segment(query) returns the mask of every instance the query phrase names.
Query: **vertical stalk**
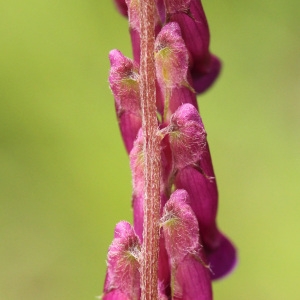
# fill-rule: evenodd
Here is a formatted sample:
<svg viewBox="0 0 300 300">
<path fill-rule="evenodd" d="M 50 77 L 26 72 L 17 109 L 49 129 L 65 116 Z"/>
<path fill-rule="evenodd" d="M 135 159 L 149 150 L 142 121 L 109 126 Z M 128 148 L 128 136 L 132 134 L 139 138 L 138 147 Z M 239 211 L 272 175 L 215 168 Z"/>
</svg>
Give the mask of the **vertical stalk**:
<svg viewBox="0 0 300 300">
<path fill-rule="evenodd" d="M 155 11 L 155 0 L 140 0 L 140 29 L 141 41 L 140 72 L 140 88 L 142 115 L 142 125 L 144 137 L 144 148 L 143 148 L 145 160 L 144 169 L 145 186 L 144 209 L 143 242 L 142 252 L 141 277 L 142 300 L 158 300 L 158 262 L 159 240 L 160 195 L 160 175 L 161 171 L 160 154 L 160 142 L 157 135 L 158 125 L 156 114 L 156 99 L 155 76 L 154 51 L 155 33 L 154 34 L 155 23 L 154 19 Z"/>
</svg>

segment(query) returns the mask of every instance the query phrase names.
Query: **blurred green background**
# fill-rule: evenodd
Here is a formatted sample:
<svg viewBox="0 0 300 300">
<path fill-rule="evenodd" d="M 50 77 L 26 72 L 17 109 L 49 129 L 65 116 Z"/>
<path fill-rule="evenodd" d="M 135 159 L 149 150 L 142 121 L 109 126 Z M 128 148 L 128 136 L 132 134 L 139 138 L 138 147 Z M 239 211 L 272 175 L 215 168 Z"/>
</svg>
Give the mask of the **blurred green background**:
<svg viewBox="0 0 300 300">
<path fill-rule="evenodd" d="M 11 0 L 0 2 L 0 299 L 12 300 L 93 299 L 101 293 L 105 272 L 105 261 L 107 249 L 111 241 L 115 224 L 120 220 L 131 220 L 131 179 L 128 161 L 119 133 L 114 110 L 113 98 L 108 87 L 108 52 L 114 48 L 121 49 L 126 56 L 132 56 L 126 20 L 118 14 L 111 0 L 59 1 Z M 211 48 L 224 62 L 223 72 L 216 85 L 198 100 L 207 130 L 220 192 L 218 221 L 222 230 L 232 238 L 239 250 L 239 265 L 231 276 L 214 284 L 215 299 L 300 299 L 299 283 L 300 273 L 300 183 L 299 129 L 300 121 L 300 5 L 298 0 L 276 1 L 262 1 L 204 0 L 204 5 L 210 25 L 212 38 Z"/>
</svg>

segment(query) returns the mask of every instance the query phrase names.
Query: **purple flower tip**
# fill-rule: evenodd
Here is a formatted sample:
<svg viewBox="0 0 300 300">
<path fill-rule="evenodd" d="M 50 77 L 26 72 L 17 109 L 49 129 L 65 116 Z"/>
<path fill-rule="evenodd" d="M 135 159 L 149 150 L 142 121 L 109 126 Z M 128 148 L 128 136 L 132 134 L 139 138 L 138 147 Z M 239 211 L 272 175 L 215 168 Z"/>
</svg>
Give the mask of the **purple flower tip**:
<svg viewBox="0 0 300 300">
<path fill-rule="evenodd" d="M 208 65 L 204 70 L 201 65 L 195 65 L 191 72 L 193 80 L 193 84 L 195 91 L 199 94 L 205 92 L 215 81 L 218 77 L 221 70 L 221 62 L 216 56 L 212 55 L 211 55 L 209 64 Z"/>
<path fill-rule="evenodd" d="M 220 234 L 220 239 L 219 244 L 214 250 L 206 249 L 207 258 L 210 263 L 210 265 L 212 272 L 211 276 L 213 280 L 220 279 L 225 276 L 229 274 L 233 271 L 236 266 L 237 262 L 237 256 L 236 249 L 230 240 L 224 235 Z"/>
</svg>

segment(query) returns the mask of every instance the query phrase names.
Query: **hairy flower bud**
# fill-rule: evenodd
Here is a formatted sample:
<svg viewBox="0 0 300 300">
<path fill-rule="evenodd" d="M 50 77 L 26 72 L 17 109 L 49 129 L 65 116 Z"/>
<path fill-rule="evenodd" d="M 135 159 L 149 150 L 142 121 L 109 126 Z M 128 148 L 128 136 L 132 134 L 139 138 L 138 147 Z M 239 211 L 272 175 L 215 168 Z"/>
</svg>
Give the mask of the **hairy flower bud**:
<svg viewBox="0 0 300 300">
<path fill-rule="evenodd" d="M 205 263 L 205 257 L 202 251 L 201 252 L 198 222 L 190 206 L 188 205 L 189 199 L 188 193 L 184 190 L 176 190 L 171 196 L 164 208 L 163 216 L 161 219 L 161 225 L 163 229 L 167 251 L 170 257 L 173 281 L 173 299 L 193 299 L 208 300 L 212 299 L 212 295 L 209 270 L 208 266 Z"/>
<path fill-rule="evenodd" d="M 166 243 L 166 248 L 171 260 L 171 264 L 177 265 L 188 253 L 193 253 L 199 249 L 199 229 L 197 220 L 191 208 L 187 203 L 189 200 L 189 194 L 184 190 L 176 190 L 164 206 L 163 215 L 161 219 L 161 226 L 162 226 Z"/>
<path fill-rule="evenodd" d="M 116 110 L 119 122 L 119 126 L 127 151 L 130 152 L 139 129 L 141 128 L 142 122 L 140 112 L 139 76 L 139 71 L 138 73 L 139 66 L 130 59 L 126 57 L 118 50 L 112 50 L 109 55 L 111 66 L 109 78 L 110 87 L 114 95 Z"/>
<path fill-rule="evenodd" d="M 109 54 L 109 58 L 111 63 L 111 67 L 110 71 L 109 78 L 110 87 L 115 97 L 119 111 L 123 111 L 121 110 L 129 111 L 132 113 L 139 114 L 140 108 L 139 78 L 139 66 L 130 59 L 124 56 L 120 51 L 116 50 L 112 50 Z"/>
<path fill-rule="evenodd" d="M 117 224 L 115 231 L 115 237 L 109 248 L 107 260 L 107 276 L 104 290 L 104 294 L 108 294 L 114 291 L 118 291 L 119 294 L 124 295 L 130 299 L 134 299 L 138 300 L 140 295 L 140 283 L 139 264 L 141 244 L 139 239 L 135 233 L 132 227 L 128 222 L 122 221 Z M 114 299 L 110 297 L 107 299 Z M 121 299 L 127 299 L 121 297 Z"/>
<path fill-rule="evenodd" d="M 181 36 L 181 32 L 180 28 L 177 23 L 172 22 L 164 26 L 158 35 L 155 42 L 155 61 L 157 78 L 160 85 L 165 88 L 173 88 L 186 82 L 188 67 L 188 53 L 184 41 Z"/>
<path fill-rule="evenodd" d="M 177 169 L 181 169 L 189 165 L 196 163 L 201 157 L 204 148 L 206 144 L 206 133 L 200 116 L 196 108 L 191 104 L 182 104 L 171 117 L 170 123 L 168 127 L 162 130 L 168 133 L 174 161 L 174 167 Z"/>
</svg>

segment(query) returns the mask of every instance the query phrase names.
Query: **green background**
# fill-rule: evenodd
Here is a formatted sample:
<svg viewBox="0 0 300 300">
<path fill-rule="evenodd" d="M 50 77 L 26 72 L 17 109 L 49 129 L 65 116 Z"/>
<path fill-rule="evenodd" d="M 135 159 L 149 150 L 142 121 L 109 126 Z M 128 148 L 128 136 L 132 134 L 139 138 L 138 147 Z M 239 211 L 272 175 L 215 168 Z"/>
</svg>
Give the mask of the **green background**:
<svg viewBox="0 0 300 300">
<path fill-rule="evenodd" d="M 132 56 L 126 20 L 118 14 L 111 0 L 51 0 L 10 0 L 0 2 L 0 299 L 11 300 L 92 299 L 101 294 L 105 272 L 105 260 L 115 224 L 120 220 L 131 220 L 131 179 L 128 161 L 119 133 L 114 110 L 113 98 L 108 87 L 108 51 L 114 48 L 122 50 L 125 55 Z M 262 1 L 204 0 L 204 5 L 210 25 L 212 39 L 211 48 L 224 62 L 223 72 L 214 87 L 199 98 L 200 109 L 207 130 L 220 192 L 218 223 L 237 245 L 239 252 L 239 265 L 231 276 L 214 284 L 215 299 L 281 299 L 299 299 L 300 257 L 299 151 L 300 99 L 300 5 L 298 0 L 276 1 Z"/>
</svg>

